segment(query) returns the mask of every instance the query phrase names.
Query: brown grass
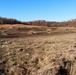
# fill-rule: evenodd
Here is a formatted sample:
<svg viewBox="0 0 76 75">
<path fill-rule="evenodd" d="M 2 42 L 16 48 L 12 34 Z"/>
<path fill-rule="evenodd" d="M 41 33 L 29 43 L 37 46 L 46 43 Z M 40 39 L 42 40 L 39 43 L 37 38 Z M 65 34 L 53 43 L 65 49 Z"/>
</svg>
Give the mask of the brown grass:
<svg viewBox="0 0 76 75">
<path fill-rule="evenodd" d="M 19 25 L 12 25 L 14 26 L 8 25 L 1 25 L 0 28 L 4 27 L 2 28 L 4 29 L 0 29 L 1 34 L 3 33 L 7 33 L 7 35 L 0 35 L 1 36 L 3 36 L 0 39 L 0 74 L 9 75 L 51 75 L 62 75 L 62 72 L 65 75 L 75 75 L 76 69 L 76 28 L 74 27 L 53 27 L 39 26 L 35 26 Z M 16 37 L 17 35 L 19 36 L 20 34 L 20 38 Z M 15 38 L 13 38 L 13 34 L 14 36 L 15 34 Z M 2 38 L 6 36 L 8 37 L 4 38 Z M 44 33 L 44 37 L 43 35 Z M 24 34 L 24 38 L 23 36 Z M 12 38 L 10 38 L 11 36 Z M 28 36 L 29 35 L 31 36 Z M 28 37 L 25 37 L 26 36 Z"/>
</svg>

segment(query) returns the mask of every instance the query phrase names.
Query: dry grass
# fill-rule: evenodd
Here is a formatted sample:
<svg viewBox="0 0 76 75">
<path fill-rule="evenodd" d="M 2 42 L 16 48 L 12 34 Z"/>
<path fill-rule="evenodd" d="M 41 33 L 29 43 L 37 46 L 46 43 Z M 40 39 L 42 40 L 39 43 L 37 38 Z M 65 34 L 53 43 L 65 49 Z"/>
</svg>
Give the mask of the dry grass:
<svg viewBox="0 0 76 75">
<path fill-rule="evenodd" d="M 31 36 L 30 37 L 11 38 L 0 38 L 0 74 L 3 75 L 1 74 L 8 75 L 63 75 L 60 73 L 63 73 L 65 75 L 75 75 L 76 69 L 76 33 L 75 33 L 76 31 L 74 27 L 58 27 L 54 28 L 42 27 L 45 28 L 41 31 L 42 30 L 33 30 L 33 33 L 31 29 L 33 29 L 34 28 L 30 28 L 28 33 L 31 34 Z M 15 34 L 15 31 L 14 33 L 12 28 L 12 30 L 7 27 L 7 29 L 9 33 L 11 32 Z M 16 34 L 20 33 L 21 32 L 17 29 L 14 29 L 18 27 L 16 27 L 13 29 L 16 30 Z M 47 35 L 42 36 L 41 32 L 47 33 L 49 35 L 45 36 Z M 25 26 L 25 28 L 21 33 L 25 34 L 24 30 L 26 31 L 27 26 L 26 28 Z M 38 32 L 40 32 L 41 36 L 38 36 Z M 52 32 L 49 34 L 48 33 L 48 32 Z M 35 35 L 37 36 L 32 36 L 33 35 Z M 35 27 L 36 29 L 38 28 L 36 27 Z M 6 28 L 5 25 L 4 27 Z M 41 26 L 40 28 L 42 28 Z M 65 34 L 62 34 L 63 33 Z M 52 35 L 53 34 L 55 35 Z M 60 35 L 57 35 L 58 34 Z"/>
<path fill-rule="evenodd" d="M 65 34 L 65 33 L 75 33 L 76 32 L 76 28 L 75 27 L 47 27 L 47 26 L 33 26 L 33 25 L 32 26 L 31 25 L 13 24 L 13 25 L 0 25 L 0 37 L 11 37 L 11 36 L 13 37 L 14 36 L 14 37 L 26 37 L 26 36 L 35 35 L 37 36 L 37 35 L 44 35 L 45 36 L 45 35 L 54 35 L 57 34 L 58 35 L 58 34 Z M 4 34 L 7 34 L 7 36 L 5 36 Z M 1 35 L 2 35 L 2 36 Z M 4 35 L 4 36 L 3 36 Z"/>
</svg>

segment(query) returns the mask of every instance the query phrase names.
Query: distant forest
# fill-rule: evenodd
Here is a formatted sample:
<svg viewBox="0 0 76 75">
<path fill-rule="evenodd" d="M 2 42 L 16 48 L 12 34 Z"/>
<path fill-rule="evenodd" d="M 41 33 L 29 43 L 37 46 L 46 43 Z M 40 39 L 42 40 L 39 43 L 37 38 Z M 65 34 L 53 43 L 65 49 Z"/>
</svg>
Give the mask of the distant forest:
<svg viewBox="0 0 76 75">
<path fill-rule="evenodd" d="M 76 19 L 64 22 L 52 22 L 43 20 L 33 21 L 25 22 L 19 21 L 15 19 L 10 18 L 6 18 L 0 17 L 0 22 L 1 26 L 3 24 L 19 24 L 30 25 L 43 26 L 54 27 L 52 26 L 61 27 L 68 26 L 72 26 L 76 27 Z"/>
<path fill-rule="evenodd" d="M 0 17 L 0 24 L 21 24 L 21 21 L 19 21 L 15 19 L 10 18 L 8 19 L 9 18 L 4 18 Z"/>
</svg>

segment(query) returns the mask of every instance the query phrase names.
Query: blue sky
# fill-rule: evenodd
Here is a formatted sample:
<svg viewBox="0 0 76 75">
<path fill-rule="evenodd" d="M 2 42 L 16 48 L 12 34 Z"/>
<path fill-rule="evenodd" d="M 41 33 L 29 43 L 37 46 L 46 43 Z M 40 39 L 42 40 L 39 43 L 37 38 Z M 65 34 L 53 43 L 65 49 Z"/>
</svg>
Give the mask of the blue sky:
<svg viewBox="0 0 76 75">
<path fill-rule="evenodd" d="M 23 21 L 30 21 L 39 20 L 54 21 L 64 21 L 74 19 L 76 19 L 76 0 L 0 0 L 0 16 L 2 17 L 13 18 Z"/>
</svg>

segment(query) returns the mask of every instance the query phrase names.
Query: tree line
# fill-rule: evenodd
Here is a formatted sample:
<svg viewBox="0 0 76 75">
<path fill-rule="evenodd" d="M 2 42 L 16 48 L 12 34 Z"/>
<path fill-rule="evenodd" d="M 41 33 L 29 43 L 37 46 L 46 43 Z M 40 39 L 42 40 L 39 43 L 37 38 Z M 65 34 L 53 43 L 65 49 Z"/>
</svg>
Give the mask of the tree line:
<svg viewBox="0 0 76 75">
<path fill-rule="evenodd" d="M 21 24 L 22 22 L 15 19 L 10 18 L 12 19 L 4 18 L 0 17 L 0 24 Z"/>
<path fill-rule="evenodd" d="M 52 26 L 58 27 L 71 26 L 72 26 L 76 27 L 76 19 L 64 22 L 53 22 L 42 20 L 33 21 L 25 22 L 19 21 L 15 19 L 9 18 L 4 18 L 0 17 L 0 24 L 19 24 L 30 25 L 43 26 L 54 27 Z"/>
</svg>

